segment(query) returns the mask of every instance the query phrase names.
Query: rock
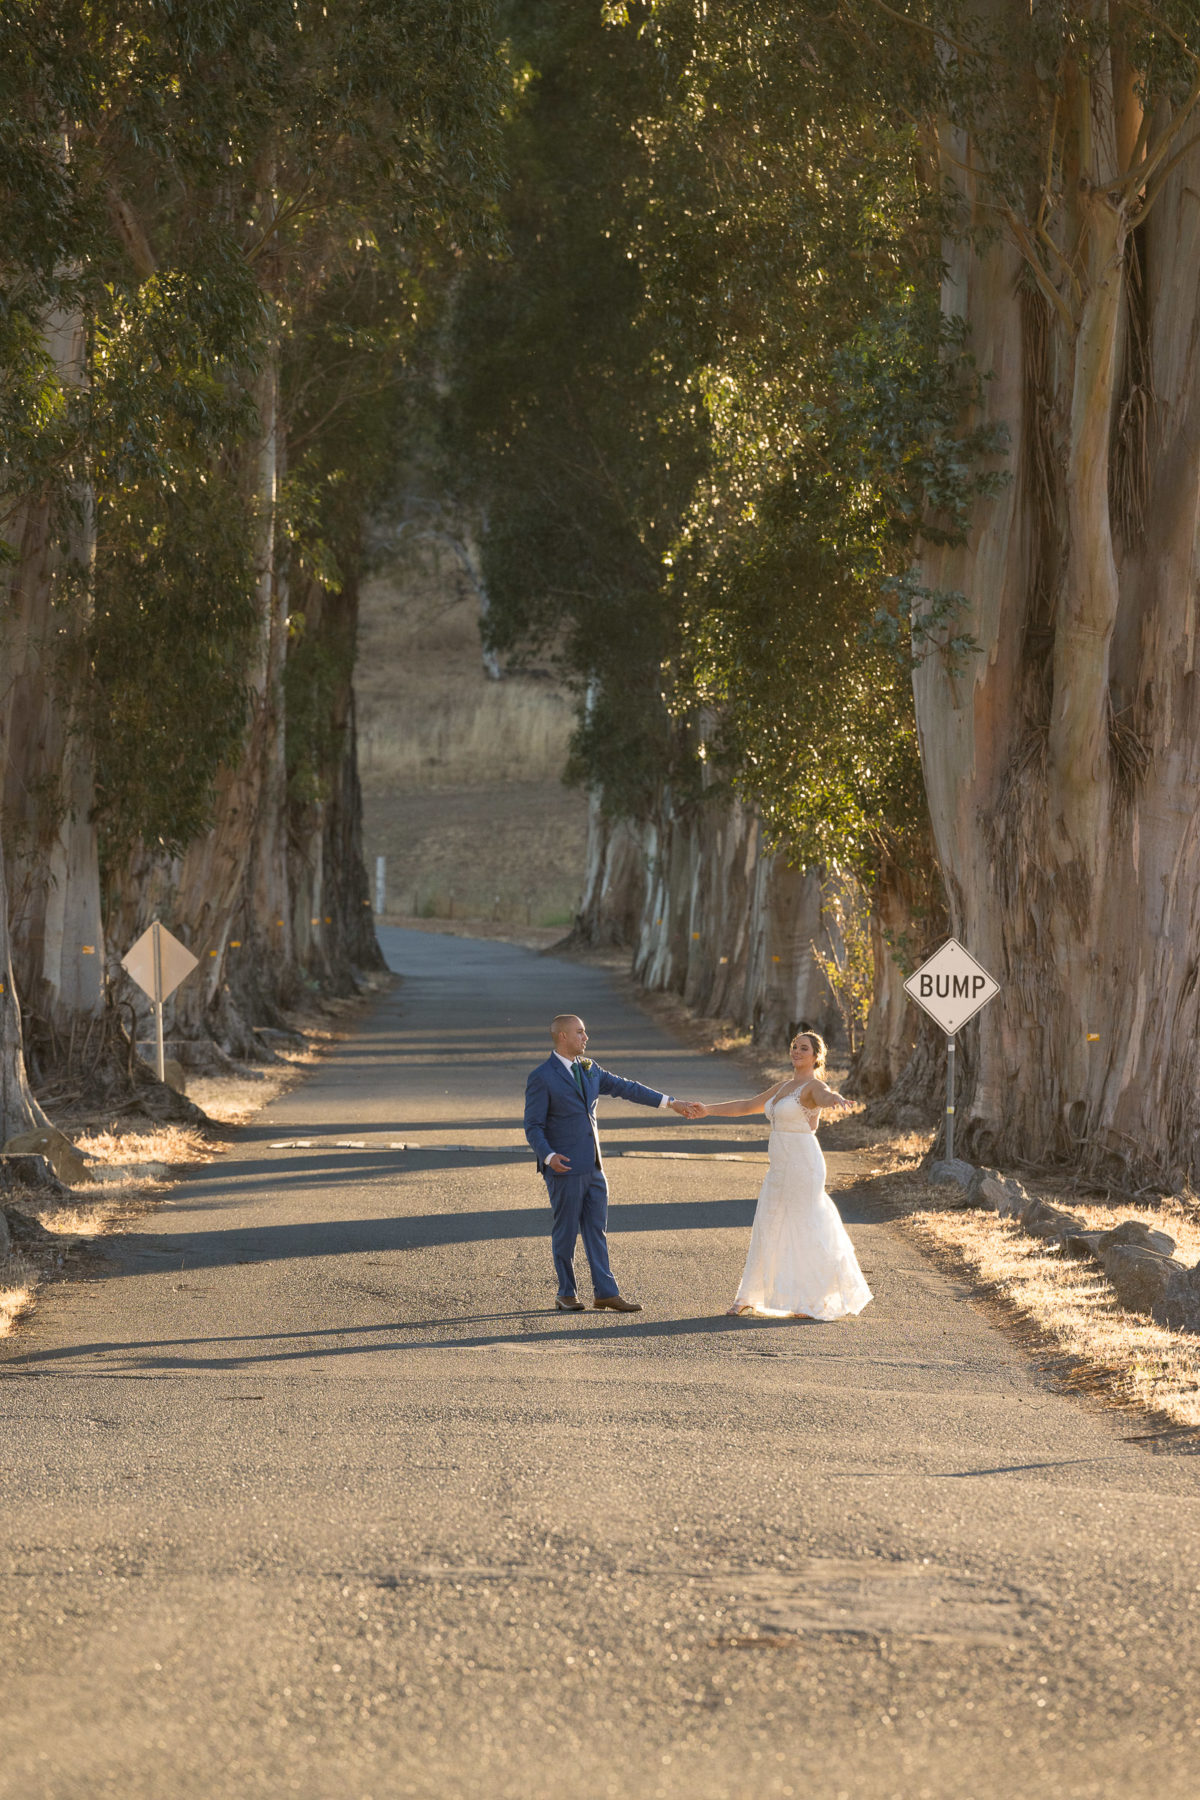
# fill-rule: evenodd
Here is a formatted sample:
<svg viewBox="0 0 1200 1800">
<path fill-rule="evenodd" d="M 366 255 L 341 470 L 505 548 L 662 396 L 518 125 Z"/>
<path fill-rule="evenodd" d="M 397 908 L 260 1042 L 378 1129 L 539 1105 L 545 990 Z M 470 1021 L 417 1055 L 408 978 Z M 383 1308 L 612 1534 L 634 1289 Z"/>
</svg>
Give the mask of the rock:
<svg viewBox="0 0 1200 1800">
<path fill-rule="evenodd" d="M 979 1209 L 995 1212 L 999 1217 L 1016 1217 L 1031 1206 L 1037 1204 L 1032 1197 L 1015 1178 L 1005 1176 L 995 1169 L 985 1167 L 974 1171 L 968 1191 L 968 1203 Z"/>
<path fill-rule="evenodd" d="M 6 1257 L 11 1253 L 12 1245 L 11 1233 L 6 1213 L 0 1207 L 0 1258 Z"/>
<path fill-rule="evenodd" d="M 1034 1199 L 1018 1215 L 1019 1226 L 1025 1234 L 1037 1239 L 1058 1241 L 1065 1244 L 1068 1238 L 1078 1232 L 1078 1222 L 1074 1215 L 1052 1206 L 1046 1202 Z"/>
<path fill-rule="evenodd" d="M 182 1095 L 186 1093 L 186 1077 L 182 1063 L 174 1058 L 164 1057 L 164 1085 L 178 1094 Z M 156 1056 L 144 1052 L 138 1058 L 145 1067 L 157 1081 L 157 1063 Z"/>
<path fill-rule="evenodd" d="M 70 1185 L 86 1179 L 86 1164 L 84 1158 L 64 1134 L 51 1127 L 18 1134 L 8 1139 L 3 1148 L 4 1155 L 33 1155 L 44 1157 L 60 1180 Z"/>
<path fill-rule="evenodd" d="M 1167 1299 L 1174 1277 L 1187 1273 L 1185 1266 L 1155 1252 L 1135 1245 L 1115 1244 L 1103 1251 L 1102 1259 L 1105 1274 L 1114 1287 L 1121 1305 L 1128 1310 L 1149 1314 L 1157 1318 Z"/>
<path fill-rule="evenodd" d="M 62 1240 L 16 1206 L 2 1211 L 15 1248 L 44 1247 L 57 1243 L 61 1245 Z"/>
<path fill-rule="evenodd" d="M 1200 1334 L 1200 1261 L 1191 1269 L 1172 1261 L 1169 1265 L 1171 1273 L 1163 1298 L 1152 1310 L 1155 1322 L 1171 1328 Z"/>
<path fill-rule="evenodd" d="M 1103 1254 L 1099 1244 L 1105 1234 L 1097 1231 L 1075 1229 L 1064 1238 L 1064 1247 L 1069 1254 L 1088 1257 L 1102 1262 Z"/>
<path fill-rule="evenodd" d="M 68 1200 L 72 1191 L 58 1178 L 46 1157 L 39 1154 L 20 1155 L 6 1153 L 4 1159 L 6 1168 L 18 1184 L 25 1187 L 32 1187 L 59 1199 Z"/>
<path fill-rule="evenodd" d="M 972 1165 L 960 1159 L 949 1160 L 937 1160 L 930 1164 L 926 1178 L 933 1184 L 957 1185 L 964 1190 L 968 1189 L 976 1173 Z"/>
<path fill-rule="evenodd" d="M 207 1124 L 211 1123 L 201 1109 L 184 1094 L 173 1089 L 169 1083 L 158 1084 L 154 1079 L 138 1090 L 138 1107 L 146 1116 L 158 1122 Z"/>
<path fill-rule="evenodd" d="M 1127 1219 L 1102 1234 L 1100 1240 L 1100 1247 L 1103 1252 L 1116 1244 L 1148 1249 L 1162 1256 L 1172 1257 L 1176 1248 L 1176 1240 L 1164 1231 L 1149 1227 L 1143 1220 Z"/>
</svg>

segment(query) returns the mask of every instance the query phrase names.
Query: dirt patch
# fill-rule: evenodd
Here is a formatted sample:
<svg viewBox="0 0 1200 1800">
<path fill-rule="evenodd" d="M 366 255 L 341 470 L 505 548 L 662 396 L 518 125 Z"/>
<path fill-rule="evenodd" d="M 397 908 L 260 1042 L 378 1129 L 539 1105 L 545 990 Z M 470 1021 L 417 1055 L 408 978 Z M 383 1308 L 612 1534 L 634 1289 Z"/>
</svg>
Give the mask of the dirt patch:
<svg viewBox="0 0 1200 1800">
<path fill-rule="evenodd" d="M 373 880 L 377 854 L 387 856 L 387 912 L 407 916 L 466 919 L 549 929 L 561 937 L 572 921 L 581 893 L 587 841 L 587 806 L 584 797 L 553 779 L 416 790 L 364 783 L 364 834 L 368 871 Z"/>
</svg>

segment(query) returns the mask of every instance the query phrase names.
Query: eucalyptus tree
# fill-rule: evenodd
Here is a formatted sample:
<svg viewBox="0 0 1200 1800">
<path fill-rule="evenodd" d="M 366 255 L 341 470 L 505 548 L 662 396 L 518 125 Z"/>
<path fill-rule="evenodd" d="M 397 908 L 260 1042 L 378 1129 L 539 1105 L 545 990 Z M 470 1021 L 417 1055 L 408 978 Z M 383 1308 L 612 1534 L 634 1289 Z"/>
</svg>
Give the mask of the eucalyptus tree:
<svg viewBox="0 0 1200 1800">
<path fill-rule="evenodd" d="M 294 911 L 289 869 L 285 670 L 289 643 L 289 506 L 296 495 L 288 471 L 289 419 L 282 382 L 292 348 L 305 342 L 305 319 L 356 269 L 373 268 L 389 295 L 383 311 L 392 329 L 391 360 L 381 379 L 395 381 L 399 354 L 395 326 L 426 305 L 431 239 L 469 236 L 483 227 L 489 195 L 491 119 L 496 97 L 490 13 L 486 4 L 325 7 L 279 0 L 273 5 L 233 5 L 196 16 L 154 9 L 157 31 L 138 46 L 137 92 L 165 96 L 158 109 L 166 123 L 160 167 L 131 162 L 121 199 L 131 260 L 145 262 L 159 236 L 175 248 L 186 234 L 212 238 L 231 281 L 252 280 L 262 320 L 254 351 L 240 372 L 257 420 L 234 469 L 252 525 L 255 625 L 245 675 L 250 700 L 241 746 L 216 772 L 209 830 L 189 840 L 172 879 L 174 912 L 189 932 L 204 974 L 180 999 L 177 1030 L 201 1037 L 212 1029 L 230 1048 L 249 1048 L 244 1007 L 261 1015 L 295 986 Z M 362 320 L 335 348 L 342 363 L 373 359 L 379 380 L 378 335 Z M 136 115 L 126 122 L 127 136 L 142 135 Z"/>
<path fill-rule="evenodd" d="M 514 92 L 504 128 L 506 184 L 500 205 L 504 250 L 469 264 L 455 293 L 451 328 L 439 346 L 442 475 L 461 507 L 486 520 L 481 545 L 488 648 L 512 662 L 550 656 L 580 700 L 570 773 L 598 792 L 614 815 L 645 808 L 676 752 L 660 691 L 659 667 L 672 642 L 672 616 L 661 592 L 661 566 L 697 464 L 691 421 L 679 416 L 679 385 L 656 364 L 656 326 L 645 315 L 636 243 L 639 171 L 646 161 L 634 124 L 651 105 L 656 81 L 636 40 L 606 27 L 598 11 L 563 0 L 521 0 L 502 13 Z"/>
<path fill-rule="evenodd" d="M 982 462 L 998 436 L 959 421 L 980 380 L 957 326 L 938 317 L 940 203 L 911 101 L 887 59 L 825 9 L 736 4 L 718 9 L 665 0 L 649 9 L 609 7 L 614 23 L 635 28 L 657 87 L 635 130 L 642 147 L 629 245 L 643 279 L 642 319 L 700 464 L 664 562 L 663 598 L 676 626 L 664 686 L 675 717 L 702 721 L 704 783 L 713 797 L 732 788 L 790 861 L 841 870 L 871 893 L 876 1001 L 859 1074 L 868 1091 L 891 1085 L 912 1039 L 900 977 L 942 909 L 921 783 L 909 675 L 913 658 L 929 653 L 930 635 L 909 631 L 906 572 L 917 536 L 961 542 L 974 500 L 997 482 Z M 686 883 L 727 887 L 732 867 L 690 871 Z M 740 860 L 744 848 L 730 838 L 722 854 Z"/>
<path fill-rule="evenodd" d="M 508 259 L 470 272 L 456 298 L 456 448 L 474 446 L 493 650 L 553 656 L 577 689 L 581 709 L 570 770 L 593 795 L 585 928 L 633 932 L 644 977 L 685 986 L 696 1003 L 727 1007 L 737 981 L 762 982 L 782 960 L 800 971 L 819 925 L 807 883 L 770 864 L 784 907 L 737 874 L 762 848 L 762 827 L 795 858 L 856 869 L 892 909 L 909 869 L 930 866 L 906 668 L 867 634 L 884 577 L 901 573 L 924 504 L 911 470 L 918 460 L 960 532 L 972 478 L 956 471 L 971 449 L 954 430 L 956 400 L 975 378 L 938 323 L 933 274 L 936 250 L 912 127 L 881 119 L 845 40 L 825 30 L 841 65 L 815 61 L 811 25 L 789 9 L 668 5 L 604 24 L 571 8 L 550 5 L 516 10 L 521 97 L 509 121 Z M 754 951 L 744 915 L 780 912 L 770 956 Z M 890 415 L 874 389 L 883 380 L 895 396 L 915 379 L 925 387 Z M 880 438 L 893 447 L 886 479 L 869 447 Z"/>
<path fill-rule="evenodd" d="M 9 850 L 5 940 L 23 996 L 46 1033 L 95 1026 L 103 1006 L 99 881 L 95 834 L 88 817 L 91 795 L 89 744 L 78 723 L 77 694 L 64 703 L 64 691 L 78 686 L 83 611 L 69 591 L 91 557 L 92 523 L 84 425 L 87 403 L 80 260 L 88 220 L 75 177 L 68 120 L 94 103 L 97 72 L 92 61 L 74 56 L 75 44 L 58 41 L 31 5 L 16 4 L 0 20 L 0 105 L 6 124 L 0 139 L 0 285 L 0 530 L 4 590 L 0 610 L 0 818 Z"/>
<path fill-rule="evenodd" d="M 1002 996 L 981 1020 L 978 1081 L 962 1122 L 966 1149 L 980 1157 L 1070 1155 L 1173 1185 L 1200 1180 L 1200 1109 L 1193 1066 L 1198 1017 L 1198 737 L 1194 715 L 1200 400 L 1194 324 L 1200 265 L 1194 198 L 1200 182 L 1200 9 L 1190 0 L 1143 5 L 975 6 L 913 13 L 901 60 L 927 69 L 940 88 L 940 116 L 928 115 L 942 180 L 958 206 L 957 229 L 946 238 L 943 309 L 964 318 L 978 356 L 994 373 L 972 416 L 1005 423 L 1012 437 L 1012 486 L 982 508 L 966 545 L 926 547 L 920 584 L 927 594 L 958 595 L 957 628 L 980 646 L 966 664 L 932 656 L 916 672 L 917 719 L 933 824 L 955 927 L 1002 983 Z"/>
<path fill-rule="evenodd" d="M 342 409 L 366 388 L 395 392 L 414 315 L 432 304 L 454 251 L 486 225 L 498 83 L 488 4 L 321 7 L 281 0 L 181 9 L 152 0 L 116 9 L 18 3 L 5 11 L 0 62 L 14 127 L 3 142 L 10 388 L 25 386 L 6 413 L 5 492 L 12 514 L 15 592 L 40 594 L 38 626 L 19 633 L 17 653 L 54 639 L 53 609 L 69 608 L 78 654 L 47 658 L 9 688 L 8 714 L 38 705 L 57 733 L 8 735 L 9 835 L 19 875 L 29 889 L 55 895 L 46 844 L 91 832 L 90 893 L 99 920 L 94 831 L 102 830 L 110 921 L 119 943 L 161 908 L 199 952 L 205 977 L 181 998 L 185 1033 L 215 1032 L 244 1048 L 229 939 L 244 938 L 255 1004 L 278 996 L 292 975 L 285 694 L 289 568 L 335 571 L 336 555 L 306 550 L 307 508 L 288 479 L 289 404 L 294 401 L 309 448 L 329 423 L 286 389 L 289 356 L 329 352 L 303 324 L 357 269 L 377 271 L 377 313 L 337 341 Z M 97 791 L 65 794 L 52 768 L 54 740 L 98 756 Z M 362 471 L 362 447 L 343 429 L 340 460 L 326 454 L 318 478 L 331 486 Z M 53 361 L 51 337 L 70 307 L 81 378 Z M 85 556 L 61 547 L 81 521 L 92 536 Z M 342 822 L 338 854 L 357 853 L 353 823 Z M 362 537 L 341 507 L 343 552 Z M 364 948 L 361 907 L 352 940 Z"/>
</svg>

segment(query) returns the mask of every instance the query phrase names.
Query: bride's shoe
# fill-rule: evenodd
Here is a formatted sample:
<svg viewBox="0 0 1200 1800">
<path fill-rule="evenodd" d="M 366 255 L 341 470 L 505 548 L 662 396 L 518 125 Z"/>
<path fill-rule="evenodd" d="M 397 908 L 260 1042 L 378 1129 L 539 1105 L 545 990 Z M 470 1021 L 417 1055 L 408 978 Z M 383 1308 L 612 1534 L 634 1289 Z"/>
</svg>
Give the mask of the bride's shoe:
<svg viewBox="0 0 1200 1800">
<path fill-rule="evenodd" d="M 735 1303 L 731 1307 L 727 1309 L 725 1316 L 742 1316 L 752 1312 L 754 1310 L 750 1305 Z"/>
</svg>

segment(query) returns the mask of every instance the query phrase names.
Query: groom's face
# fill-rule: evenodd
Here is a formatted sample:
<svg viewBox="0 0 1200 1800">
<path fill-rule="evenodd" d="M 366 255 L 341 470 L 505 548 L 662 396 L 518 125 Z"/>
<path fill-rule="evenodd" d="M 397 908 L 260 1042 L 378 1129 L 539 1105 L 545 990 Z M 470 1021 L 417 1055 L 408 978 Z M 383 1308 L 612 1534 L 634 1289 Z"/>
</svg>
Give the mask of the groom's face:
<svg viewBox="0 0 1200 1800">
<path fill-rule="evenodd" d="M 588 1035 L 582 1020 L 574 1017 L 559 1033 L 555 1044 L 559 1053 L 568 1058 L 574 1058 L 584 1053 L 588 1040 Z"/>
</svg>

